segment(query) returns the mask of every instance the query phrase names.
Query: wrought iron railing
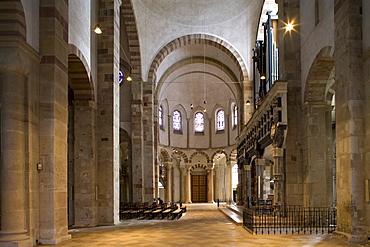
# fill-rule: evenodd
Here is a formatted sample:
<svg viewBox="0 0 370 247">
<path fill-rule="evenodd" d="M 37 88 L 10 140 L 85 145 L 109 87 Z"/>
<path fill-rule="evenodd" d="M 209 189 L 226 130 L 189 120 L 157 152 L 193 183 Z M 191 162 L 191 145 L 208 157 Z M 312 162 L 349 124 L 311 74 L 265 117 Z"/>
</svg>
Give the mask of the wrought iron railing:
<svg viewBox="0 0 370 247">
<path fill-rule="evenodd" d="M 291 206 L 273 206 L 270 208 L 263 208 L 259 207 L 251 208 L 245 208 L 243 214 L 243 227 L 250 232 L 254 234 L 329 234 L 336 230 L 336 209 L 331 207 L 313 207 Z"/>
</svg>

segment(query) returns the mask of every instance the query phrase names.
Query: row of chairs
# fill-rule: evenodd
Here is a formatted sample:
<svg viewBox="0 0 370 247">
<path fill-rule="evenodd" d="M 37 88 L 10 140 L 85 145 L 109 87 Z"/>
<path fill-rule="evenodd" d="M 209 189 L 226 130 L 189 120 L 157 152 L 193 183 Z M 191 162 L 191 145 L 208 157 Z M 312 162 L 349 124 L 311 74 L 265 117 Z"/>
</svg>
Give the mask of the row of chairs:
<svg viewBox="0 0 370 247">
<path fill-rule="evenodd" d="M 141 205 L 133 204 L 121 205 L 120 212 L 120 219 L 122 220 L 133 219 L 137 219 L 141 220 L 146 219 L 159 219 L 163 220 L 166 219 L 173 220 L 181 218 L 182 214 L 186 211 L 186 206 L 182 206 L 181 203 L 179 208 L 175 203 L 162 203 L 164 204 L 154 206 L 146 204 L 139 204 Z"/>
</svg>

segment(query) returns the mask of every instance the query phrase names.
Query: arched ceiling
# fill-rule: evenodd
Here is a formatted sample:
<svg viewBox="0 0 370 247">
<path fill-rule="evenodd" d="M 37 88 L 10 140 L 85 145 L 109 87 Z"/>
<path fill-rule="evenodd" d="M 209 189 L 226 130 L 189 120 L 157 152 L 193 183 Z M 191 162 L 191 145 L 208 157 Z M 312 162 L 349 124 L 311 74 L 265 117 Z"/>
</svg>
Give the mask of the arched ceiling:
<svg viewBox="0 0 370 247">
<path fill-rule="evenodd" d="M 163 61 L 158 62 L 158 55 L 163 56 L 163 47 L 167 47 L 165 52 L 171 53 L 179 48 L 178 43 L 185 43 L 184 47 L 193 42 L 191 35 L 208 36 L 208 37 L 195 38 L 195 40 L 209 40 L 231 52 L 242 68 L 243 72 L 244 80 L 249 80 L 248 75 L 252 69 L 251 57 L 256 37 L 256 33 L 260 15 L 264 1 L 262 0 L 235 0 L 231 1 L 217 0 L 197 1 L 199 0 L 158 0 L 154 1 L 146 0 L 132 0 L 138 32 L 142 66 L 142 77 L 144 81 L 151 80 L 150 76 L 153 75 L 153 64 L 159 64 Z M 193 53 L 193 56 L 203 56 L 201 46 L 197 47 L 185 48 L 180 52 L 176 52 L 173 57 L 177 56 L 182 52 Z M 175 63 L 167 62 L 162 69 L 162 73 Z M 222 53 L 216 53 L 211 50 L 214 49 L 210 46 L 205 48 L 207 53 L 209 52 L 223 56 Z M 219 56 L 218 61 L 223 62 L 228 65 L 228 61 Z M 229 65 L 229 68 L 235 73 L 235 67 Z M 179 61 L 180 59 L 173 58 L 174 60 Z M 185 57 L 180 57 L 182 61 Z M 160 76 L 155 79 L 159 80 Z"/>
</svg>

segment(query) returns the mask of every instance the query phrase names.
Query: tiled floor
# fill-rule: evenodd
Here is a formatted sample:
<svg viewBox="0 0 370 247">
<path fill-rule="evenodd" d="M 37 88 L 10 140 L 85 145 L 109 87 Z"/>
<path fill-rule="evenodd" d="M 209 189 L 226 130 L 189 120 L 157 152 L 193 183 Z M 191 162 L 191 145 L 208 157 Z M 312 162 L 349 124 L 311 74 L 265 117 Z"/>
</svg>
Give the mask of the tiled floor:
<svg viewBox="0 0 370 247">
<path fill-rule="evenodd" d="M 368 244 L 348 243 L 338 239 L 332 238 L 331 235 L 252 235 L 242 228 L 242 226 L 237 226 L 229 221 L 224 214 L 217 209 L 217 205 L 211 204 L 188 204 L 186 214 L 179 220 L 172 221 L 150 220 L 130 220 L 124 221 L 116 226 L 71 230 L 72 239 L 59 244 L 56 246 L 84 247 L 107 246 L 111 247 L 120 246 L 216 246 L 220 247 L 225 246 L 290 246 L 294 247 L 307 246 L 369 246 Z"/>
</svg>

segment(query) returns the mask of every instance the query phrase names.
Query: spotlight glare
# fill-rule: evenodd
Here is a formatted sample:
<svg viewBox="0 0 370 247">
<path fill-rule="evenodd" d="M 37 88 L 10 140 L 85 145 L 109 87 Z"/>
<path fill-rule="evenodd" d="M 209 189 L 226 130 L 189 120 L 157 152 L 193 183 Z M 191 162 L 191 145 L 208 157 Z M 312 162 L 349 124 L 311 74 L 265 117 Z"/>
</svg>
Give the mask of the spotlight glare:
<svg viewBox="0 0 370 247">
<path fill-rule="evenodd" d="M 286 24 L 286 28 L 285 26 L 286 30 L 287 31 L 291 31 L 295 28 L 294 27 L 292 23 L 290 23 Z"/>
</svg>

